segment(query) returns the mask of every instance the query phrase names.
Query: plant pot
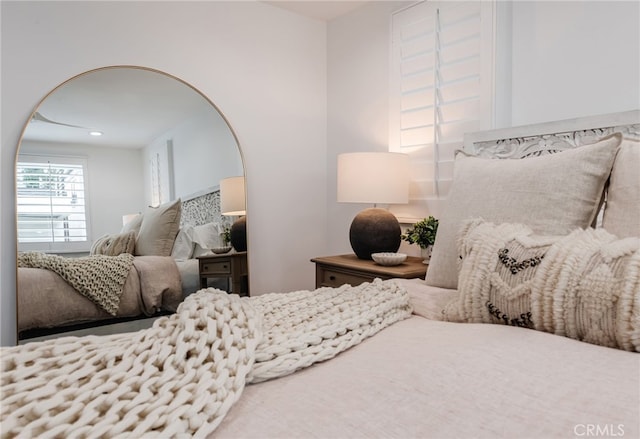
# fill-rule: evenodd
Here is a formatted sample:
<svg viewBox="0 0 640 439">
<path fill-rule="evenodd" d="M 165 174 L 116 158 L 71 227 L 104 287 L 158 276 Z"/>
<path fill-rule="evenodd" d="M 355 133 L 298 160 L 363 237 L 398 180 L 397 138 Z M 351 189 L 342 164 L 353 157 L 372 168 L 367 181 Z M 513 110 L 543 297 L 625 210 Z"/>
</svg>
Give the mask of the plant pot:
<svg viewBox="0 0 640 439">
<path fill-rule="evenodd" d="M 434 246 L 430 245 L 425 248 L 421 248 L 421 256 L 423 259 L 423 264 L 429 264 L 432 252 L 433 247 Z"/>
</svg>

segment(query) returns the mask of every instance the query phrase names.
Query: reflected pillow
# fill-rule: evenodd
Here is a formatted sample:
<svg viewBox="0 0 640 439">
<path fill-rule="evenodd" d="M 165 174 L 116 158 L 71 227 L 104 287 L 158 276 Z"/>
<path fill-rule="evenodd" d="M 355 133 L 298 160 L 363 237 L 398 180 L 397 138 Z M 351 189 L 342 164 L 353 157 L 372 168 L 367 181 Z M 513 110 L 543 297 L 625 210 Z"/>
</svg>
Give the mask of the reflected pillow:
<svg viewBox="0 0 640 439">
<path fill-rule="evenodd" d="M 211 253 L 211 249 L 223 246 L 223 241 L 221 237 L 222 227 L 218 222 L 211 222 L 203 225 L 195 226 L 194 225 L 193 232 L 194 249 L 193 258 Z"/>
<path fill-rule="evenodd" d="M 179 230 L 181 211 L 181 199 L 164 204 L 156 208 L 148 207 L 143 216 L 140 230 L 138 234 L 136 243 L 135 254 L 139 256 L 170 256 L 177 235 Z"/>
<path fill-rule="evenodd" d="M 130 231 L 131 232 L 109 235 L 105 235 L 97 239 L 92 245 L 90 250 L 90 254 L 99 254 L 111 256 L 117 256 L 123 253 L 133 254 L 135 249 L 136 239 L 136 232 Z"/>
<path fill-rule="evenodd" d="M 136 214 L 134 217 L 125 224 L 123 226 L 120 232 L 121 233 L 126 233 L 131 231 L 135 232 L 136 236 L 139 233 L 141 226 L 143 218 L 143 214 Z"/>
<path fill-rule="evenodd" d="M 193 226 L 188 225 L 181 228 L 178 233 L 174 242 L 172 250 L 171 255 L 174 259 L 184 260 L 189 259 L 192 257 L 194 249 L 194 244 L 192 236 L 193 234 Z"/>
<path fill-rule="evenodd" d="M 602 226 L 608 231 L 619 237 L 640 237 L 640 141 L 625 138 L 622 142 L 614 162 L 607 194 L 607 199 Z"/>
<path fill-rule="evenodd" d="M 495 222 L 526 222 L 536 233 L 551 234 L 565 234 L 578 227 L 589 227 L 597 213 L 605 183 L 608 179 L 616 152 L 621 140 L 620 134 L 613 134 L 597 143 L 549 155 L 520 159 L 486 159 L 467 156 L 461 153 L 456 156 L 453 182 L 444 213 L 440 219 L 432 255 L 425 283 L 434 286 L 455 289 L 458 281 L 456 237 L 461 226 L 465 220 L 476 217 Z"/>
</svg>

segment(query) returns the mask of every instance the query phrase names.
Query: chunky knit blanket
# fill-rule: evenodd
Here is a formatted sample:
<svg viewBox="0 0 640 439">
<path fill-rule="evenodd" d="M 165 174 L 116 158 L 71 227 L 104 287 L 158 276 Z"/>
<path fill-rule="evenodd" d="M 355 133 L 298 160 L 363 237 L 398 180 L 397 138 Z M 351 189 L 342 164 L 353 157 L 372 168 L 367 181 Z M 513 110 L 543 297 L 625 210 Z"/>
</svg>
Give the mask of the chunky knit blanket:
<svg viewBox="0 0 640 439">
<path fill-rule="evenodd" d="M 130 437 L 202 437 L 213 431 L 240 396 L 246 383 L 257 382 L 286 375 L 317 362 L 331 358 L 387 326 L 411 315 L 408 293 L 393 282 L 376 280 L 356 287 L 331 288 L 245 298 L 212 289 L 205 289 L 189 296 L 180 306 L 176 314 L 158 319 L 152 328 L 134 333 L 109 336 L 69 337 L 2 349 L 0 360 L 2 400 L 0 416 L 3 437 L 72 437 L 85 438 Z"/>
<path fill-rule="evenodd" d="M 52 255 L 39 252 L 27 252 L 18 254 L 18 267 L 22 267 L 46 269 L 55 272 L 77 291 L 101 307 L 110 314 L 116 316 L 125 281 L 133 264 L 134 257 L 130 254 L 124 253 L 117 256 L 95 255 L 77 258 L 66 258 L 56 255 Z"/>
</svg>

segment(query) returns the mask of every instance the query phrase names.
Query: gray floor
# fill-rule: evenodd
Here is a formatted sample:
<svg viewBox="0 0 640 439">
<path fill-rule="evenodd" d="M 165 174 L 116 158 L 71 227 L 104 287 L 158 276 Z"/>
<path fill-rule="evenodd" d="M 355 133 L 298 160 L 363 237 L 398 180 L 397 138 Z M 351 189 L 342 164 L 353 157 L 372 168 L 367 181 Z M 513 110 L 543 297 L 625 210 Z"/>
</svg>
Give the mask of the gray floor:
<svg viewBox="0 0 640 439">
<path fill-rule="evenodd" d="M 127 322 L 118 323 L 79 330 L 55 334 L 39 337 L 30 338 L 26 340 L 20 340 L 18 344 L 25 344 L 31 342 L 40 341 L 67 336 L 101 335 L 109 335 L 119 333 L 132 332 L 136 332 L 140 330 L 150 328 L 158 317 L 154 317 Z"/>
</svg>

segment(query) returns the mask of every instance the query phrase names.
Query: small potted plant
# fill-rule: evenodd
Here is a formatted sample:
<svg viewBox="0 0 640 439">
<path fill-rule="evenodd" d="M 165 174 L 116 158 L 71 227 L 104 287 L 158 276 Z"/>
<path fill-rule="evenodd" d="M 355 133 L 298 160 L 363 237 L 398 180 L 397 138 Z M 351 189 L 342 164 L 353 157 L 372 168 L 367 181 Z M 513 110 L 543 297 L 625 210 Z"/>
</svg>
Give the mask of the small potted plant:
<svg viewBox="0 0 640 439">
<path fill-rule="evenodd" d="M 432 216 L 429 217 L 417 222 L 411 227 L 407 229 L 405 233 L 401 235 L 402 240 L 409 242 L 411 244 L 418 244 L 422 251 L 423 263 L 428 264 L 431 256 L 432 246 L 434 244 L 439 221 Z"/>
<path fill-rule="evenodd" d="M 231 238 L 230 227 L 226 226 L 221 234 L 224 246 L 230 246 Z"/>
<path fill-rule="evenodd" d="M 232 248 L 230 244 L 230 230 L 228 227 L 224 227 L 226 228 L 220 233 L 220 237 L 223 243 L 222 247 L 218 247 L 211 249 L 215 254 L 221 254 L 229 252 Z"/>
</svg>

